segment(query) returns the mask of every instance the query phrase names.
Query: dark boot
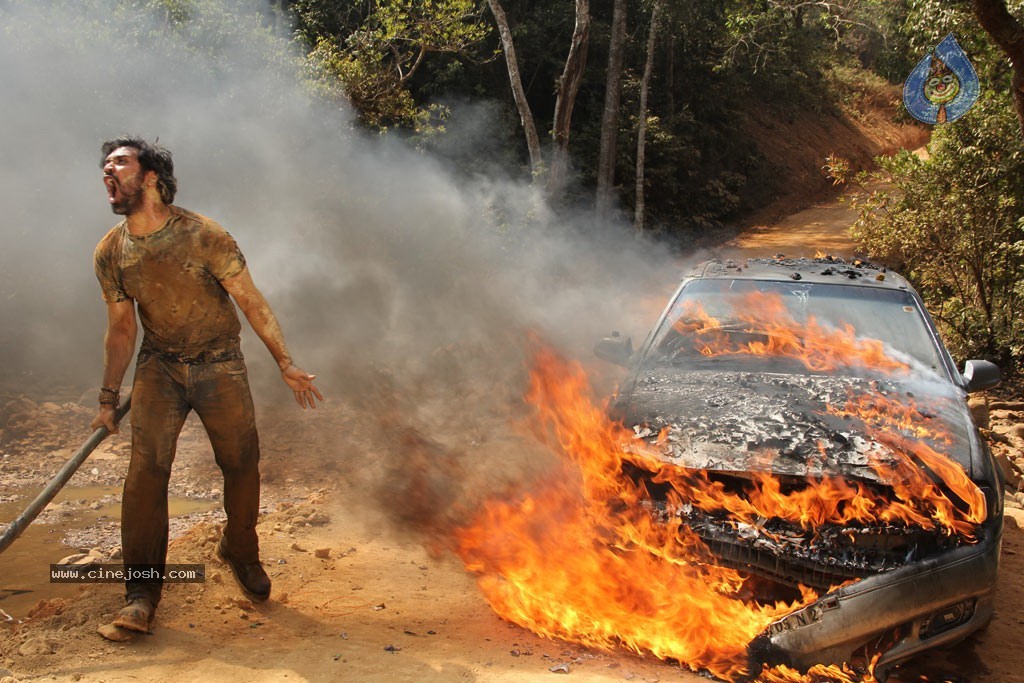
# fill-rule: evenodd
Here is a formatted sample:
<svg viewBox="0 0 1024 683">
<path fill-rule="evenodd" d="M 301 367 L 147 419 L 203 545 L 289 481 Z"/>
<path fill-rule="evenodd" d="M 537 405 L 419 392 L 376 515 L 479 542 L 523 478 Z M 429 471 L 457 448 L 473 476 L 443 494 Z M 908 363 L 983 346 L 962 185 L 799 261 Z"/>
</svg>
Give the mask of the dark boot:
<svg viewBox="0 0 1024 683">
<path fill-rule="evenodd" d="M 262 602 L 268 599 L 271 589 L 271 581 L 259 561 L 245 563 L 236 561 L 225 551 L 223 538 L 218 545 L 217 556 L 231 568 L 237 582 L 245 594 L 252 600 L 256 602 Z"/>
<path fill-rule="evenodd" d="M 155 609 L 151 601 L 144 598 L 135 598 L 122 608 L 112 623 L 115 626 L 132 631 L 146 633 L 150 633 Z"/>
</svg>

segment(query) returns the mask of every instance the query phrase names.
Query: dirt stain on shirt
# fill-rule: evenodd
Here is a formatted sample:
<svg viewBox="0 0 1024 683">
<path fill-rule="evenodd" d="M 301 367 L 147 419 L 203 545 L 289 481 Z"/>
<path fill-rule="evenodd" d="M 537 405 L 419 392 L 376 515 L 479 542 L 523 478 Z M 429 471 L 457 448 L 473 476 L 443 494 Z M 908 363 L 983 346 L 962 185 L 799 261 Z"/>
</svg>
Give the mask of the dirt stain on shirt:
<svg viewBox="0 0 1024 683">
<path fill-rule="evenodd" d="M 186 360 L 238 354 L 240 323 L 233 303 L 220 281 L 237 275 L 245 269 L 245 259 L 232 236 L 213 220 L 172 205 L 170 218 L 159 230 L 141 237 L 131 236 L 124 220 L 109 231 L 96 248 L 94 258 L 95 270 L 101 285 L 104 300 L 111 303 L 132 299 L 137 302 L 144 335 L 142 350 L 173 356 Z"/>
</svg>

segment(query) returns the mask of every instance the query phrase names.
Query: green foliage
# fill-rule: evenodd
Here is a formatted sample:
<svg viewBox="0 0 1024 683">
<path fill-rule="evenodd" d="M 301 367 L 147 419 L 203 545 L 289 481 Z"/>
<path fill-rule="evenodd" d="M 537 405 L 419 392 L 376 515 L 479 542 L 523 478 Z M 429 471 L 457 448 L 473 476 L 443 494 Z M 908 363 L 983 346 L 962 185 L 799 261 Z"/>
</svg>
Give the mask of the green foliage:
<svg viewBox="0 0 1024 683">
<path fill-rule="evenodd" d="M 860 216 L 853 234 L 871 252 L 906 273 L 922 293 L 955 354 L 963 358 L 982 356 L 1019 368 L 1024 358 L 1024 319 L 1019 313 L 1024 297 L 1024 149 L 1009 94 L 1010 73 L 1004 57 L 978 26 L 969 3 L 948 3 L 937 0 L 908 0 L 906 17 L 901 29 L 913 63 L 951 31 L 971 58 L 983 86 L 979 102 L 963 119 L 936 128 L 925 160 L 905 152 L 893 158 L 879 160 L 885 177 L 892 185 L 857 202 Z M 1015 12 L 1021 11 L 1020 3 L 1011 3 Z"/>
<path fill-rule="evenodd" d="M 315 45 L 319 38 L 330 36 L 345 36 L 357 30 L 363 22 L 370 8 L 370 3 L 366 0 L 291 0 L 288 4 L 289 12 L 294 22 L 296 35 L 307 45 Z"/>
<path fill-rule="evenodd" d="M 306 59 L 307 74 L 312 87 L 320 97 L 350 102 L 367 126 L 384 131 L 393 125 L 423 133 L 437 121 L 438 108 L 418 104 L 410 87 L 410 81 L 431 54 L 468 55 L 490 32 L 472 0 L 375 0 L 355 28 L 350 24 L 357 14 L 351 4 L 343 22 L 338 21 L 318 3 L 306 1 L 298 8 L 300 20 L 300 35 L 305 35 L 312 45 Z M 315 33 L 334 25 L 339 33 Z"/>
<path fill-rule="evenodd" d="M 785 181 L 758 152 L 746 113 L 767 103 L 783 117 L 802 110 L 831 112 L 829 83 L 839 82 L 828 74 L 835 64 L 877 64 L 899 39 L 907 0 L 845 0 L 827 3 L 808 3 L 795 0 L 694 0 L 665 3 L 650 98 L 650 126 L 646 165 L 647 209 L 651 224 L 687 236 L 705 236 L 745 210 L 758 207 L 778 193 Z M 473 14 L 471 5 L 377 0 L 294 0 L 290 5 L 298 34 L 308 47 L 307 74 L 316 94 L 352 104 L 365 124 L 373 129 L 438 137 L 437 117 L 426 115 L 428 105 L 457 107 L 480 100 L 501 103 L 497 121 L 507 126 L 493 132 L 501 147 L 490 161 L 527 170 L 528 162 L 496 31 L 479 31 L 494 22 L 489 13 Z M 550 126 L 555 102 L 555 84 L 563 67 L 574 22 L 573 3 L 503 0 L 515 41 L 530 107 L 541 132 Z M 578 182 L 570 191 L 569 201 L 591 206 L 598 155 L 612 4 L 610 0 L 591 0 L 592 29 L 587 67 L 574 111 L 571 151 Z M 628 3 L 628 33 L 615 174 L 621 201 L 627 209 L 632 205 L 639 81 L 644 66 L 651 2 Z M 412 78 L 407 77 L 422 41 L 456 46 L 440 59 L 424 59 Z M 421 29 L 416 12 L 437 14 L 436 23 Z M 462 161 L 467 169 L 479 168 L 480 158 Z M 840 91 L 841 98 L 861 91 Z"/>
<path fill-rule="evenodd" d="M 1007 364 L 1024 361 L 1024 318 L 1020 314 L 1024 296 L 1024 147 L 1007 93 L 986 90 L 974 109 L 958 121 L 938 128 L 929 149 L 930 157 L 922 159 L 908 152 L 879 161 L 893 185 L 858 201 L 859 217 L 853 234 L 869 251 L 908 275 L 923 295 L 955 354 L 961 357 L 987 357 Z"/>
<path fill-rule="evenodd" d="M 763 72 L 777 77 L 796 70 L 808 74 L 814 71 L 825 51 L 840 48 L 845 37 L 870 26 L 867 22 L 867 8 L 876 4 L 870 0 L 849 0 L 833 3 L 795 2 L 783 0 L 733 0 L 727 4 L 726 25 L 728 39 L 722 65 L 741 65 L 754 73 Z"/>
<path fill-rule="evenodd" d="M 902 82 L 921 56 L 911 45 L 912 35 L 906 21 L 911 0 L 871 0 L 856 3 L 848 24 L 843 28 L 839 42 L 841 52 L 855 59 L 857 65 L 878 75 L 892 83 Z"/>
<path fill-rule="evenodd" d="M 756 137 L 765 134 L 764 120 L 795 119 L 797 114 L 865 111 L 884 84 L 865 67 L 894 83 L 903 79 L 923 52 L 953 30 L 973 61 L 984 84 L 996 91 L 1010 82 L 1005 59 L 976 26 L 968 3 L 947 3 L 940 0 L 840 0 L 828 3 L 791 0 L 695 0 L 665 3 L 649 104 L 645 199 L 650 224 L 691 242 L 712 235 L 727 221 L 772 199 L 787 181 L 757 150 Z M 213 79 L 244 64 L 279 73 L 285 79 L 304 77 L 315 99 L 351 104 L 366 127 L 410 137 L 414 144 L 474 157 L 455 160 L 472 173 L 491 163 L 527 169 L 519 124 L 491 16 L 477 0 L 289 0 L 272 3 L 288 12 L 273 18 L 267 0 L 237 3 L 209 0 L 63 0 L 82 16 L 77 35 L 53 36 L 54 50 L 70 41 L 91 41 L 104 33 L 110 15 L 132 28 L 120 38 L 123 49 L 146 48 L 146 54 L 193 52 Z M 1017 136 L 1002 130 L 1010 113 L 1005 101 L 989 93 L 974 113 L 937 133 L 931 161 L 922 162 L 903 156 L 885 166 L 896 179 L 895 191 L 875 197 L 859 228 L 876 251 L 917 271 L 933 258 L 951 273 L 971 272 L 951 266 L 956 240 L 911 226 L 911 219 L 928 210 L 928 229 L 963 232 L 963 244 L 984 243 L 987 256 L 974 268 L 995 279 L 977 286 L 942 285 L 941 273 L 915 275 L 961 347 L 1020 357 L 1021 341 L 1001 301 L 1021 295 L 1015 273 L 1022 246 L 1009 232 L 1014 212 L 1022 214 L 1018 166 L 999 174 L 983 163 L 1017 158 L 1007 147 Z M 563 65 L 574 23 L 573 3 L 505 0 L 531 107 L 541 131 L 552 121 L 555 84 Z M 593 27 L 589 61 L 575 109 L 571 152 L 579 180 L 570 197 L 582 206 L 592 206 L 612 1 L 592 0 Z M 616 174 L 622 205 L 632 205 L 639 81 L 645 60 L 650 1 L 630 2 Z M 485 145 L 445 145 L 445 127 L 482 101 L 493 114 Z M 274 34 L 270 23 L 293 25 L 295 44 Z M 3 0 L 0 6 L 32 6 L 33 0 Z M 938 243 L 947 249 L 945 262 L 930 254 Z"/>
<path fill-rule="evenodd" d="M 996 89 L 1010 86 L 1010 69 L 1005 55 L 981 28 L 972 10 L 972 3 L 966 2 L 949 3 L 942 0 L 905 0 L 909 6 L 903 28 L 907 45 L 913 56 L 911 66 L 948 34 L 953 33 L 962 49 L 966 51 L 975 68 L 982 83 Z M 1018 17 L 1024 16 L 1024 0 L 1010 0 L 1006 3 L 1012 14 Z"/>
<path fill-rule="evenodd" d="M 813 44 L 820 33 L 821 23 L 827 13 L 819 10 L 812 4 L 808 13 L 808 3 L 764 2 L 745 0 L 733 0 L 727 4 L 726 27 L 729 39 L 723 61 L 724 66 L 739 66 L 755 73 L 761 72 L 777 76 L 795 70 L 804 70 L 812 63 L 814 52 Z"/>
<path fill-rule="evenodd" d="M 399 46 L 400 56 L 396 57 L 396 64 L 400 67 L 404 64 L 414 64 L 415 59 L 425 51 L 456 53 L 461 53 L 482 40 L 490 31 L 481 21 L 474 3 L 469 0 L 388 0 L 377 5 L 372 24 L 375 39 L 390 47 Z"/>
<path fill-rule="evenodd" d="M 865 110 L 885 87 L 882 77 L 874 77 L 864 68 L 878 66 L 880 56 L 905 39 L 899 32 L 903 17 L 893 9 L 902 3 L 891 0 L 848 0 L 818 4 L 791 0 L 731 0 L 727 2 L 699 1 L 669 4 L 664 42 L 671 44 L 670 64 L 659 64 L 655 74 L 657 84 L 652 93 L 652 112 L 660 115 L 659 128 L 648 147 L 649 213 L 654 221 L 692 237 L 711 235 L 727 221 L 766 202 L 785 190 L 786 180 L 757 150 L 758 126 L 743 123 L 771 118 L 791 119 L 811 112 L 824 116 Z M 622 177 L 629 177 L 630 168 L 621 168 Z M 633 107 L 628 91 L 624 106 Z"/>
<path fill-rule="evenodd" d="M 359 113 L 363 122 L 369 127 L 384 130 L 393 125 L 415 127 L 420 112 L 409 90 L 402 87 L 393 73 L 386 68 L 382 54 L 374 49 L 362 50 L 358 44 L 350 44 L 347 50 L 342 48 L 332 39 L 321 37 L 306 58 L 307 81 L 314 94 L 324 99 L 347 102 Z"/>
</svg>

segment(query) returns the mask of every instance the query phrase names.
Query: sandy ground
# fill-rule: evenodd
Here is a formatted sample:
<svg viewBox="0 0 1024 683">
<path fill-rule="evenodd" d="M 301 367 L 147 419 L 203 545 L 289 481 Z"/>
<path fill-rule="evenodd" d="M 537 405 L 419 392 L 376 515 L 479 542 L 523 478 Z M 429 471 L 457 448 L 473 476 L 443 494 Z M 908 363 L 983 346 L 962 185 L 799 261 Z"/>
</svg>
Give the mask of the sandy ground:
<svg viewBox="0 0 1024 683">
<path fill-rule="evenodd" d="M 723 257 L 733 258 L 760 257 L 782 254 L 788 257 L 814 257 L 817 252 L 850 257 L 855 250 L 855 245 L 845 230 L 835 230 L 836 225 L 851 225 L 856 219 L 856 212 L 847 204 L 840 201 L 830 201 L 814 205 L 790 216 L 771 226 L 756 226 L 740 235 L 720 250 Z"/>
<path fill-rule="evenodd" d="M 331 680 L 408 681 L 531 681 L 564 664 L 577 680 L 697 681 L 695 676 L 663 662 L 626 653 L 598 653 L 541 638 L 496 618 L 459 562 L 451 556 L 432 557 L 417 540 L 397 537 L 382 519 L 356 515 L 348 501 L 359 496 L 339 477 L 325 477 L 327 453 L 282 445 L 296 420 L 266 426 L 264 511 L 259 527 L 264 563 L 275 584 L 270 602 L 254 605 L 240 594 L 228 569 L 213 557 L 219 534 L 220 511 L 195 511 L 175 525 L 179 534 L 170 546 L 168 562 L 206 564 L 206 583 L 167 585 L 152 635 L 139 636 L 129 643 L 108 643 L 95 633 L 122 606 L 120 585 L 65 586 L 46 583 L 48 565 L 75 551 L 53 537 L 64 532 L 104 559 L 117 552 L 116 512 L 102 483 L 123 475 L 126 434 L 110 438 L 72 481 L 73 493 L 40 521 L 0 559 L 0 610 L 0 674 L 17 680 L 100 681 L 322 681 Z M 40 440 L 61 446 L 76 431 L 70 421 L 87 419 L 90 408 L 66 404 L 36 409 L 22 440 L 8 442 L 1 491 L 35 492 L 58 463 L 56 456 L 30 466 L 25 450 Z M 171 487 L 178 509 L 198 491 L 210 502 L 209 483 L 218 481 L 199 425 L 191 419 L 182 436 Z M 352 431 L 351 416 L 331 405 L 301 417 L 314 431 Z M 103 513 L 83 531 L 74 522 L 98 502 Z M 6 503 L 11 511 L 24 507 L 21 499 Z M 23 583 L 7 582 L 16 574 Z"/>
<path fill-rule="evenodd" d="M 182 435 L 171 491 L 178 513 L 168 561 L 206 564 L 206 583 L 168 585 L 152 634 L 121 644 L 106 642 L 95 632 L 121 605 L 120 585 L 64 586 L 47 583 L 48 565 L 79 550 L 104 559 L 117 556 L 118 484 L 126 466 L 127 435 L 121 434 L 106 441 L 72 481 L 73 492 L 50 510 L 0 560 L 0 680 L 31 681 L 335 681 L 451 681 L 489 683 L 535 681 L 566 674 L 576 681 L 706 681 L 673 664 L 624 652 L 596 652 L 538 637 L 495 617 L 458 561 L 449 555 L 431 556 L 415 538 L 396 535 L 383 520 L 364 513 L 356 470 L 375 458 L 373 432 L 346 406 L 330 402 L 313 414 L 285 408 L 264 409 L 261 420 L 264 448 L 264 514 L 259 527 L 265 564 L 275 584 L 270 602 L 256 606 L 242 598 L 227 569 L 213 558 L 220 517 L 218 502 L 219 477 L 200 426 L 191 420 Z M 997 683 L 1024 681 L 1024 537 L 1015 520 L 1024 518 L 1017 496 L 1011 493 L 995 619 L 986 631 L 958 646 L 904 668 L 896 677 L 901 681 L 962 681 Z M 40 403 L 10 394 L 2 397 L 4 431 L 0 438 L 0 520 L 17 513 L 85 436 L 93 398 Z M 821 204 L 779 226 L 740 237 L 729 256 L 780 251 L 795 257 L 817 249 L 841 253 L 848 245 L 835 225 L 849 220 L 844 206 Z M 991 437 L 1010 471 L 1024 453 L 1017 431 L 1024 406 L 1004 403 L 992 409 Z"/>
<path fill-rule="evenodd" d="M 255 606 L 241 598 L 224 569 L 210 559 L 217 534 L 214 525 L 197 525 L 171 549 L 171 560 L 208 562 L 210 574 L 207 584 L 169 586 L 153 634 L 125 644 L 105 643 L 95 633 L 95 627 L 107 620 L 119 603 L 119 589 L 111 586 L 90 587 L 72 599 L 55 599 L 36 605 L 33 619 L 2 634 L 3 663 L 19 680 L 96 681 L 326 681 L 330 680 L 476 682 L 534 681 L 554 675 L 550 670 L 566 663 L 573 681 L 706 681 L 671 664 L 625 653 L 599 653 L 540 638 L 497 619 L 475 591 L 472 580 L 453 562 L 431 560 L 419 547 L 398 542 L 339 515 L 330 524 L 287 534 L 267 530 L 288 514 L 284 511 L 270 515 L 263 525 L 265 553 L 276 588 L 269 603 Z M 931 681 L 1007 682 L 1024 680 L 1019 672 L 1024 643 L 1021 621 L 1024 535 L 1012 522 L 1007 530 L 996 618 L 987 632 L 902 673 L 899 680 L 916 681 L 925 673 Z M 315 549 L 331 549 L 328 559 L 316 558 Z"/>
</svg>

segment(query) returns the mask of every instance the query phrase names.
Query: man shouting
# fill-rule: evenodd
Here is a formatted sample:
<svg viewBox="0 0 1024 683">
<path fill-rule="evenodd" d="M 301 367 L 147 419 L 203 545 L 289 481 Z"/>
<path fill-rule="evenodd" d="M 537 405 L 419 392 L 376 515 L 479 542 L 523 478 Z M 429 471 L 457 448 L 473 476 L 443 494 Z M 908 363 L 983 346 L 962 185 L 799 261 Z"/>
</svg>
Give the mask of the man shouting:
<svg viewBox="0 0 1024 683">
<path fill-rule="evenodd" d="M 176 187 L 170 151 L 136 137 L 122 137 L 103 143 L 101 165 L 112 211 L 126 218 L 107 233 L 95 250 L 95 269 L 108 310 L 103 379 L 98 413 L 91 426 L 116 432 L 115 415 L 121 383 L 134 351 L 137 333 L 136 304 L 144 335 L 137 360 L 132 392 L 132 449 L 122 500 L 122 550 L 126 569 L 164 568 L 168 539 L 167 491 L 178 435 L 189 412 L 194 409 L 203 423 L 224 478 L 224 504 L 227 520 L 217 552 L 232 570 L 243 591 L 253 600 L 267 600 L 272 585 L 260 562 L 256 527 L 259 503 L 259 448 L 254 411 L 239 339 L 240 324 L 232 298 L 270 352 L 300 407 L 315 408 L 315 399 L 323 400 L 310 375 L 293 363 L 276 317 L 252 280 L 244 258 L 233 238 L 214 221 L 173 205 Z M 126 578 L 126 604 L 112 624 L 132 631 L 149 632 L 161 594 L 162 580 L 135 580 Z"/>
</svg>

